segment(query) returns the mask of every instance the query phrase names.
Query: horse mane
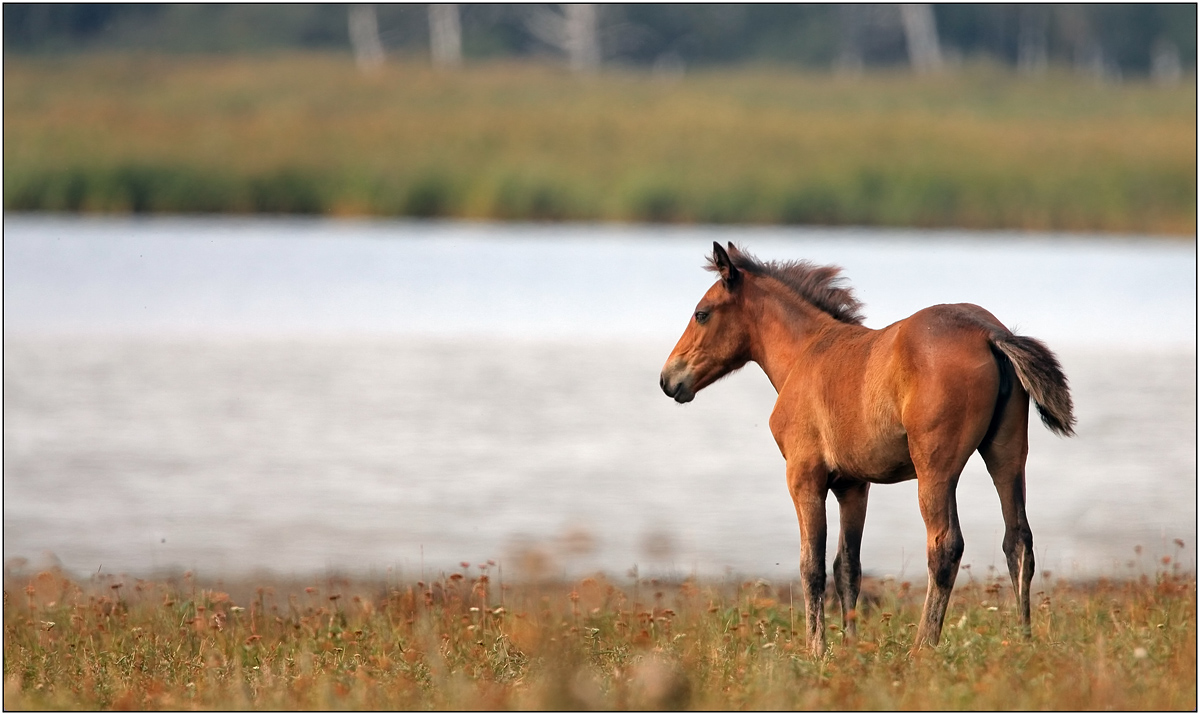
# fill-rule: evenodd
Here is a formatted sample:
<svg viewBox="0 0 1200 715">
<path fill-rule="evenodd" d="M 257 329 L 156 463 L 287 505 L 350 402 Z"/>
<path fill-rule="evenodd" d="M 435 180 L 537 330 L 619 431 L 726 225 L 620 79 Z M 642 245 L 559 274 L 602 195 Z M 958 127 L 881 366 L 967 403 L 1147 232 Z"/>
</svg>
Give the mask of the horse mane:
<svg viewBox="0 0 1200 715">
<path fill-rule="evenodd" d="M 861 326 L 865 318 L 860 311 L 863 305 L 854 295 L 851 289 L 840 284 L 844 279 L 838 266 L 818 265 L 806 260 L 764 262 L 731 244 L 728 254 L 735 267 L 753 275 L 774 278 L 804 300 L 842 322 Z M 718 271 L 714 256 L 710 256 L 705 270 Z"/>
</svg>

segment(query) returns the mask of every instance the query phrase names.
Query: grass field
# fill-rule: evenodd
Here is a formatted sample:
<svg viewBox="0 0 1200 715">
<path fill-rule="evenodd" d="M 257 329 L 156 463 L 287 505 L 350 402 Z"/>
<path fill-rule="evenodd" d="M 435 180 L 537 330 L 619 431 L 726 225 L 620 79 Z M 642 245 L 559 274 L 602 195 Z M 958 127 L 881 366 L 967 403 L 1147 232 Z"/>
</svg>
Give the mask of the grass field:
<svg viewBox="0 0 1200 715">
<path fill-rule="evenodd" d="M 375 76 L 358 73 L 349 57 L 307 54 L 252 57 L 86 56 L 33 59 L 6 56 L 4 71 L 4 204 L 7 209 L 121 212 L 286 212 L 335 215 L 440 216 L 495 219 L 944 226 L 1195 234 L 1196 226 L 1196 93 L 1191 82 L 1170 89 L 1143 83 L 1098 85 L 1064 73 L 1028 81 L 994 68 L 973 67 L 932 79 L 896 73 L 849 78 L 762 68 L 699 71 L 673 81 L 619 69 L 586 79 L 534 64 L 482 65 L 457 73 L 437 73 L 420 62 L 392 63 Z"/>
<path fill-rule="evenodd" d="M 1009 588 L 994 576 L 973 582 L 965 571 L 952 599 L 941 646 L 911 654 L 922 584 L 867 581 L 861 603 L 858 642 L 845 644 L 832 623 L 829 655 L 819 661 L 803 653 L 803 615 L 792 608 L 794 584 L 665 582 L 645 578 L 612 583 L 599 576 L 568 583 L 502 584 L 497 568 L 483 563 L 426 583 L 319 579 L 308 582 L 203 584 L 190 575 L 158 581 L 103 577 L 77 584 L 60 573 L 6 574 L 4 582 L 4 709 L 945 709 L 1196 710 L 1196 579 L 1165 570 L 1154 579 L 1036 586 L 1033 638 L 1020 637 Z"/>
</svg>

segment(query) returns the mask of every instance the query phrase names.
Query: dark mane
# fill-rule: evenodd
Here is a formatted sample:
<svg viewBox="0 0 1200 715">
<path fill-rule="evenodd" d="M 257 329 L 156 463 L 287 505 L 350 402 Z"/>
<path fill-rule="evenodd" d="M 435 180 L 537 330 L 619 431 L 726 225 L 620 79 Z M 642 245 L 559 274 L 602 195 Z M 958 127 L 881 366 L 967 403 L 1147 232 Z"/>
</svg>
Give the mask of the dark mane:
<svg viewBox="0 0 1200 715">
<path fill-rule="evenodd" d="M 863 305 L 853 294 L 852 289 L 839 285 L 843 279 L 840 275 L 842 269 L 837 266 L 821 266 L 805 260 L 780 262 L 776 261 L 764 262 L 732 245 L 729 255 L 735 267 L 753 275 L 774 278 L 797 294 L 798 296 L 842 322 L 861 325 L 865 317 L 860 312 Z M 710 255 L 706 269 L 712 271 L 718 271 L 714 259 Z"/>
</svg>

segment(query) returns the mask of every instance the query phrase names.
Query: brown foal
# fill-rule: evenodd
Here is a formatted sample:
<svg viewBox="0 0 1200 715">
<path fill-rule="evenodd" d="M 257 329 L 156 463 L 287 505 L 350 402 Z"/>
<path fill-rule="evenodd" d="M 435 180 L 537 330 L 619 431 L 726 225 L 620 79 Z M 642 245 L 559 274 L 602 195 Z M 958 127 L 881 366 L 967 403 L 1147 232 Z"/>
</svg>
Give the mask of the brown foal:
<svg viewBox="0 0 1200 715">
<path fill-rule="evenodd" d="M 1061 366 L 1051 351 L 1037 339 L 1014 335 L 989 312 L 972 304 L 935 305 L 877 331 L 863 326 L 859 303 L 848 288 L 838 286 L 840 269 L 803 262 L 763 263 L 728 243 L 727 250 L 715 242 L 709 268 L 721 276 L 703 297 L 661 373 L 660 385 L 666 394 L 682 404 L 692 400 L 696 392 L 752 360 L 762 368 L 779 395 L 769 425 L 786 463 L 788 489 L 796 507 L 801 537 L 800 568 L 804 595 L 808 646 L 817 657 L 825 653 L 824 600 L 826 573 L 826 495 L 831 490 L 839 502 L 841 533 L 832 571 L 847 638 L 855 637 L 855 609 L 861 581 L 860 546 L 870 484 L 917 479 L 920 510 L 926 525 L 929 583 L 915 646 L 937 645 L 963 550 L 955 493 L 960 474 L 973 451 L 981 454 L 999 495 L 1006 529 L 1003 544 L 1025 634 L 1030 632 L 1030 586 L 1034 571 L 1033 541 L 1025 510 L 1025 466 L 1028 449 L 1028 401 L 1031 396 L 1046 427 L 1063 436 L 1073 435 L 1072 402 Z"/>
</svg>

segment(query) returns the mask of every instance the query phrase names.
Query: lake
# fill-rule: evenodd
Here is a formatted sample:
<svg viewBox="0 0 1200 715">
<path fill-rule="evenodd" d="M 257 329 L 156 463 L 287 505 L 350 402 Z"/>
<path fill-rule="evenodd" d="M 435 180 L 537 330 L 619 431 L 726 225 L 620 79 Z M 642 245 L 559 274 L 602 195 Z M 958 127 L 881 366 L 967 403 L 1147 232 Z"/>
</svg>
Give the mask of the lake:
<svg viewBox="0 0 1200 715">
<path fill-rule="evenodd" d="M 764 259 L 802 258 L 841 265 L 865 306 L 868 327 L 881 327 L 935 302 L 976 302 L 1020 332 L 1045 340 L 1061 357 L 1077 405 L 1078 437 L 1060 440 L 1033 421 L 1028 469 L 1029 512 L 1039 567 L 1067 577 L 1151 572 L 1165 554 L 1194 569 L 1196 526 L 1196 256 L 1193 242 L 1131 237 L 788 228 L 482 224 L 447 222 L 200 218 L 81 218 L 8 214 L 4 222 L 4 552 L 6 563 L 57 564 L 80 573 L 198 569 L 211 575 L 434 572 L 494 558 L 512 573 L 580 574 L 591 571 L 792 577 L 798 568 L 798 533 L 777 449 L 766 425 L 775 395 L 762 372 L 753 364 L 680 406 L 660 394 L 657 373 L 713 275 L 700 269 L 713 240 L 737 242 Z M 862 553 L 865 572 L 924 581 L 924 530 L 911 483 L 873 488 Z M 972 575 L 1002 568 L 1000 504 L 977 456 L 961 478 L 958 503 Z M 830 498 L 831 541 L 836 540 L 836 502 Z"/>
</svg>

